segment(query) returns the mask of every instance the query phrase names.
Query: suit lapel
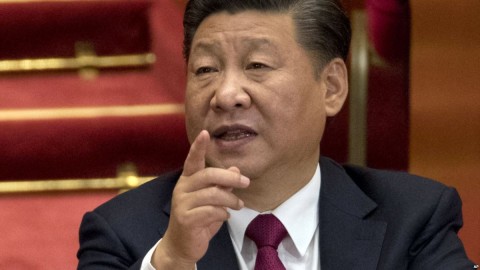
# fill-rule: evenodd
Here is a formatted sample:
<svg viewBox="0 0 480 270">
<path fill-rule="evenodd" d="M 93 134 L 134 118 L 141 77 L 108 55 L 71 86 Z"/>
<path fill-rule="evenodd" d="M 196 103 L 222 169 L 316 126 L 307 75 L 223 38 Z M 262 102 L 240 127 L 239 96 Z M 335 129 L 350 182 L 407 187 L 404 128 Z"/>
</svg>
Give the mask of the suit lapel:
<svg viewBox="0 0 480 270">
<path fill-rule="evenodd" d="M 383 241 L 387 225 L 386 222 L 369 220 L 367 215 L 376 209 L 377 205 L 360 190 L 354 183 L 340 165 L 326 158 L 322 158 L 320 162 L 322 177 L 320 200 L 320 258 L 322 270 L 337 269 L 353 269 L 372 270 L 377 268 Z"/>
<path fill-rule="evenodd" d="M 239 269 L 238 262 L 229 233 L 227 227 L 227 223 L 224 223 L 219 232 L 214 236 L 210 242 L 209 247 L 205 256 L 198 262 L 197 267 L 198 270 L 225 269 L 232 270 Z"/>
</svg>

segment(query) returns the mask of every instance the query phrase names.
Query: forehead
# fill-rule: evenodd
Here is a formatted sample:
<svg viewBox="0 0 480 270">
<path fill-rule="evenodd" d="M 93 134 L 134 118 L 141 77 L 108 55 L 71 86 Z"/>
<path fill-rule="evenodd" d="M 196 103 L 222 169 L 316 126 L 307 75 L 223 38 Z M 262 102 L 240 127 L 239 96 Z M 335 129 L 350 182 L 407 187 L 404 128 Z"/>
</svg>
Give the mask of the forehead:
<svg viewBox="0 0 480 270">
<path fill-rule="evenodd" d="M 273 47 L 277 47 L 282 44 L 296 43 L 296 39 L 294 25 L 291 15 L 287 13 L 251 11 L 244 11 L 232 14 L 227 12 L 215 13 L 205 18 L 198 28 L 192 42 L 192 53 L 199 50 L 214 50 L 226 44 L 234 44 L 237 46 L 246 46 L 262 48 Z"/>
</svg>

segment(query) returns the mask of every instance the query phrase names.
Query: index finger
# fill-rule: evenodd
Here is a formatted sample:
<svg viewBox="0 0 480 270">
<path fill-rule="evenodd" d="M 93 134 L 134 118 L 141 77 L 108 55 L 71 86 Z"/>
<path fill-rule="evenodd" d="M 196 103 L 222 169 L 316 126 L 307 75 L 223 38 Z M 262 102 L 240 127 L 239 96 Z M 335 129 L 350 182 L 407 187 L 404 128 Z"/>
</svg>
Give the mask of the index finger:
<svg viewBox="0 0 480 270">
<path fill-rule="evenodd" d="M 182 175 L 185 176 L 190 176 L 195 173 L 205 168 L 205 157 L 210 138 L 208 131 L 202 130 L 199 134 L 195 139 L 190 148 L 189 152 L 185 161 L 183 170 Z"/>
</svg>

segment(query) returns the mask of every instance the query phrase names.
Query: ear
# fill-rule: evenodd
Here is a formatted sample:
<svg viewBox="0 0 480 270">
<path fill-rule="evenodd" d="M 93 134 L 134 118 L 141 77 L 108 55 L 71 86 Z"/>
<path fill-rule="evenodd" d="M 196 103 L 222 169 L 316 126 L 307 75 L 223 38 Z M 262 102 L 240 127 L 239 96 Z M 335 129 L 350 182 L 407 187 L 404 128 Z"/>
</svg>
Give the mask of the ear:
<svg viewBox="0 0 480 270">
<path fill-rule="evenodd" d="M 345 62 L 339 58 L 335 58 L 328 63 L 324 68 L 322 72 L 322 79 L 324 83 L 326 88 L 325 97 L 325 107 L 326 115 L 330 117 L 335 116 L 341 109 L 346 100 L 348 93 L 348 74 Z"/>
</svg>

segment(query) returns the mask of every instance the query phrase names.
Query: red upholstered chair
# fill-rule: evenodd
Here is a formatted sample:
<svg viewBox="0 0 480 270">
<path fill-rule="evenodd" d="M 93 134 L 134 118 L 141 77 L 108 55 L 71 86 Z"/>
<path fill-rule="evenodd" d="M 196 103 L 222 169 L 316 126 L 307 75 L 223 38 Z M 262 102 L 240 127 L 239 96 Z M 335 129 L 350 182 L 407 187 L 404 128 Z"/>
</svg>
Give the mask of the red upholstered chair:
<svg viewBox="0 0 480 270">
<path fill-rule="evenodd" d="M 133 163 L 139 176 L 152 176 L 181 166 L 188 149 L 184 128 L 183 106 L 185 71 L 181 53 L 183 7 L 174 0 L 157 1 L 139 0 L 77 1 L 20 1 L 16 3 L 0 3 L 0 230 L 3 234 L 0 244 L 0 269 L 74 269 L 77 262 L 75 254 L 78 248 L 78 228 L 82 215 L 117 194 L 119 190 L 105 187 L 124 187 L 147 178 L 116 178 L 119 165 Z M 20 184 L 6 186 L 6 181 L 21 180 Z M 77 191 L 44 191 L 55 188 L 72 189 Z M 22 192 L 38 188 L 44 192 Z M 100 187 L 100 191 L 91 191 L 90 187 Z M 152 62 L 151 54 L 156 55 L 156 62 Z M 80 179 L 76 181 L 60 181 L 63 179 Z M 25 185 L 24 180 L 36 180 Z M 46 68 L 62 68 L 41 71 Z M 42 63 L 37 59 L 48 59 Z"/>
<path fill-rule="evenodd" d="M 52 179 L 65 178 L 110 177 L 115 175 L 117 166 L 126 162 L 135 162 L 141 175 L 153 175 L 180 165 L 187 148 L 183 125 L 183 104 L 184 66 L 181 56 L 181 8 L 172 1 L 151 2 L 146 0 L 116 0 L 112 1 L 65 1 L 0 4 L 0 35 L 2 39 L 0 47 L 0 93 L 0 179 Z M 64 58 L 65 69 L 41 71 L 16 71 L 12 60 L 17 60 L 18 68 L 55 66 L 55 61 L 34 62 L 39 58 Z M 68 70 L 72 64 L 67 61 L 74 57 L 79 68 Z M 158 60 L 151 65 L 151 54 L 155 54 Z M 174 11 L 168 16 L 160 16 L 169 9 Z M 101 65 L 119 64 L 103 70 Z M 92 60 L 91 54 L 98 55 L 98 60 Z M 29 62 L 19 59 L 34 59 Z"/>
</svg>

